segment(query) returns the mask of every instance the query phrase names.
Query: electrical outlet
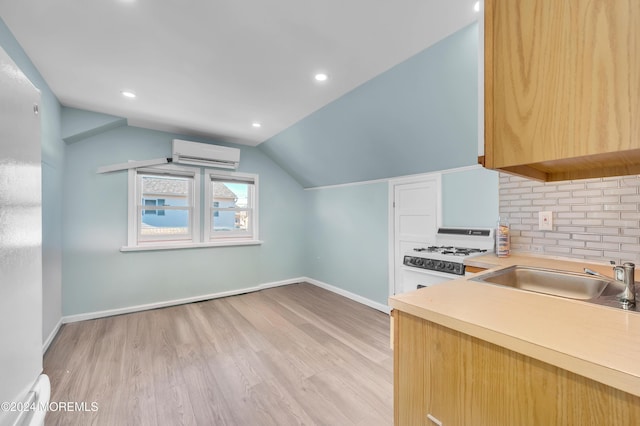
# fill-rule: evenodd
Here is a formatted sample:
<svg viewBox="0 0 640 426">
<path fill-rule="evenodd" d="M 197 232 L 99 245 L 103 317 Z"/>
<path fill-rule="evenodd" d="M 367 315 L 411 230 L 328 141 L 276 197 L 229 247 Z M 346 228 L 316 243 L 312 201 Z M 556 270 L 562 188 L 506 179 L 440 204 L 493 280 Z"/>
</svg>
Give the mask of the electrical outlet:
<svg viewBox="0 0 640 426">
<path fill-rule="evenodd" d="M 549 231 L 553 229 L 553 225 L 552 212 L 550 211 L 542 211 L 540 212 L 539 213 L 539 230 L 549 230 Z"/>
</svg>

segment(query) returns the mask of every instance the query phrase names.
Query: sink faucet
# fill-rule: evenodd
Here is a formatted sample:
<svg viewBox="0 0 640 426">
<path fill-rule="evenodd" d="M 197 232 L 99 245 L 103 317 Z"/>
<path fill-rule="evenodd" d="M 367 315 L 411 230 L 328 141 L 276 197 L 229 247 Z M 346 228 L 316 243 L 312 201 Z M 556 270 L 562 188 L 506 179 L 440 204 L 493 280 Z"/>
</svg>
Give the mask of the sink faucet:
<svg viewBox="0 0 640 426">
<path fill-rule="evenodd" d="M 619 274 L 623 274 L 623 281 L 625 285 L 625 289 L 620 296 L 620 300 L 624 306 L 635 306 L 635 284 L 634 271 L 635 265 L 629 262 L 625 262 L 622 267 L 618 266 L 614 267 L 617 279 Z"/>
<path fill-rule="evenodd" d="M 618 297 L 623 307 L 626 308 L 635 306 L 636 302 L 635 280 L 634 273 L 635 265 L 630 262 L 626 262 L 621 266 L 613 266 L 615 281 L 624 284 L 625 288 L 623 292 Z M 606 278 L 608 281 L 610 278 L 596 272 L 587 268 L 584 268 L 585 273 Z"/>
</svg>

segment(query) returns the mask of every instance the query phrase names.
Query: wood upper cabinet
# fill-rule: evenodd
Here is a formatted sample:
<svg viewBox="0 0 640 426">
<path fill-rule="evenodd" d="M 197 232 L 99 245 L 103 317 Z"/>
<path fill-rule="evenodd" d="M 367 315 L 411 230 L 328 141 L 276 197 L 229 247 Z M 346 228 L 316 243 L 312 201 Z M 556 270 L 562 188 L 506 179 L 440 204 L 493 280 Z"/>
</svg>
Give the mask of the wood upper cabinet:
<svg viewBox="0 0 640 426">
<path fill-rule="evenodd" d="M 640 174 L 640 0 L 485 0 L 484 45 L 485 71 L 485 167 L 549 181 L 631 174 Z"/>
</svg>

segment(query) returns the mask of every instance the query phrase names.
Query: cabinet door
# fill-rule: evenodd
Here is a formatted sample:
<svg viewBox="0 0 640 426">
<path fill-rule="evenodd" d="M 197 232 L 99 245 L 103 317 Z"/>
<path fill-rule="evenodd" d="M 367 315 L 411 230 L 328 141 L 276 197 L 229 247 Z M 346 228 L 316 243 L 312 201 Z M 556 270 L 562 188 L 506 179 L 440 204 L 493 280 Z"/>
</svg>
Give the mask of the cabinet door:
<svg viewBox="0 0 640 426">
<path fill-rule="evenodd" d="M 640 155 L 638 151 L 622 152 L 640 149 L 640 31 L 637 24 L 640 20 L 640 2 L 636 0 L 603 0 L 595 1 L 573 0 L 485 0 L 485 165 L 493 169 L 533 164 L 541 173 L 575 169 L 637 164 Z"/>
<path fill-rule="evenodd" d="M 445 425 L 465 425 L 464 418 L 465 393 L 471 389 L 464 384 L 466 370 L 464 364 L 469 342 L 459 338 L 453 331 L 394 309 L 394 388 L 395 425 L 436 425 L 440 422 Z"/>
<path fill-rule="evenodd" d="M 427 425 L 425 394 L 425 336 L 424 329 L 426 321 L 394 309 L 394 425 Z"/>
<path fill-rule="evenodd" d="M 427 414 L 440 421 L 444 425 L 458 425 L 471 424 L 464 421 L 465 408 L 464 404 L 468 403 L 470 389 L 465 381 L 465 374 L 467 370 L 465 366 L 470 350 L 467 340 L 460 339 L 456 332 L 426 321 L 424 327 L 426 348 L 425 397 Z M 438 424 L 433 422 L 428 424 Z"/>
</svg>

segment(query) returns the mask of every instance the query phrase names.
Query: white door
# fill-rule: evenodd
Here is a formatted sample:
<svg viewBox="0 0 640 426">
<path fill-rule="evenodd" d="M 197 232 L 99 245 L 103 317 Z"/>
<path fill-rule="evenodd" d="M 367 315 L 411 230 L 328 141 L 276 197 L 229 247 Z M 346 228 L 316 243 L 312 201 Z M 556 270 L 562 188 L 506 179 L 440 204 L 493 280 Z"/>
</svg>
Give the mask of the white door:
<svg viewBox="0 0 640 426">
<path fill-rule="evenodd" d="M 435 244 L 435 238 L 439 222 L 440 196 L 440 174 L 435 174 L 420 180 L 408 183 L 392 183 L 393 199 L 393 259 L 390 268 L 393 272 L 393 294 L 402 293 L 416 288 L 405 288 L 404 282 L 406 275 L 403 271 L 402 264 L 404 254 L 417 246 L 431 245 Z"/>
<path fill-rule="evenodd" d="M 41 160 L 40 119 L 35 110 L 40 101 L 39 92 L 13 62 L 4 50 L 0 49 L 0 370 L 0 402 L 17 403 L 24 402 L 27 394 L 42 371 L 42 330 L 41 193 Z M 13 424 L 20 412 L 0 409 L 0 425 Z"/>
</svg>

